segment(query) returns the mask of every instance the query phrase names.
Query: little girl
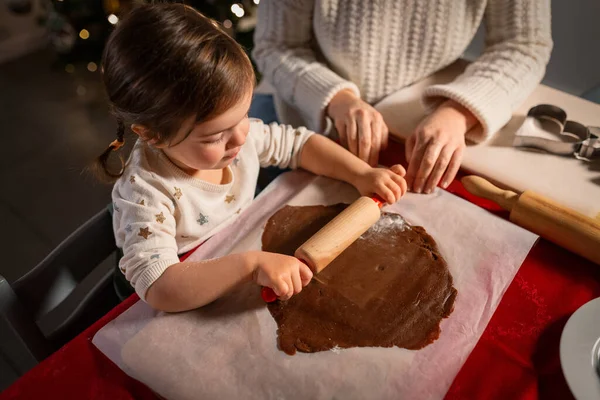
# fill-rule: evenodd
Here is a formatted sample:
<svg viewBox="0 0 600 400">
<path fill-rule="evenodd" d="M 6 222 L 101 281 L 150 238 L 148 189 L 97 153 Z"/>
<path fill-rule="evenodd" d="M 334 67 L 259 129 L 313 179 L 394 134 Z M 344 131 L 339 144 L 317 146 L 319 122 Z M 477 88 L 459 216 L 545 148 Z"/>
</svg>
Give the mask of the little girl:
<svg viewBox="0 0 600 400">
<path fill-rule="evenodd" d="M 302 168 L 317 174 L 345 181 L 353 185 L 363 194 L 377 194 L 390 203 L 396 202 L 405 192 L 404 170 L 400 165 L 387 169 L 373 168 L 330 140 L 305 129 L 275 124 L 265 125 L 260 121 L 247 118 L 255 79 L 250 61 L 240 46 L 213 22 L 193 9 L 181 4 L 155 4 L 138 6 L 117 27 L 108 40 L 103 57 L 103 79 L 112 110 L 118 121 L 117 138 L 97 161 L 105 178 L 117 179 L 112 194 L 114 205 L 114 228 L 117 245 L 125 251 L 119 267 L 141 298 L 156 309 L 174 312 L 200 307 L 218 298 L 240 283 L 247 281 L 272 288 L 280 298 L 287 299 L 298 293 L 313 278 L 310 269 L 293 257 L 259 251 L 253 251 L 200 262 L 180 262 L 178 255 L 190 251 L 230 223 L 253 201 L 259 167 Z M 109 170 L 107 157 L 123 145 L 126 124 L 139 137 L 127 162 L 119 173 Z"/>
</svg>

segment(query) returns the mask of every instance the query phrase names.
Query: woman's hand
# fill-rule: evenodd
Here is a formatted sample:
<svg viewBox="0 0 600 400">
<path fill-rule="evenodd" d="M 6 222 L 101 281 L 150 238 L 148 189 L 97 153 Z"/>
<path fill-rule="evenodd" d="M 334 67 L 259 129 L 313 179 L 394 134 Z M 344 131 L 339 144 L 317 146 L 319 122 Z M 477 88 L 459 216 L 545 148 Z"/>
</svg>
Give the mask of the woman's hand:
<svg viewBox="0 0 600 400">
<path fill-rule="evenodd" d="M 367 196 L 377 195 L 383 199 L 389 204 L 392 204 L 399 200 L 407 191 L 407 183 L 403 177 L 406 173 L 405 169 L 400 165 L 393 165 L 390 169 L 380 168 L 368 168 L 362 173 L 356 176 L 352 183 L 361 194 Z"/>
<path fill-rule="evenodd" d="M 309 267 L 296 258 L 289 256 L 275 253 L 263 252 L 262 251 L 255 254 L 254 269 L 253 277 L 255 282 L 260 285 L 271 288 L 281 300 L 287 300 L 296 294 L 300 293 L 303 287 L 309 283 L 313 276 L 313 274 Z"/>
<path fill-rule="evenodd" d="M 341 144 L 353 153 L 373 167 L 378 166 L 379 152 L 387 147 L 388 139 L 388 129 L 380 113 L 371 106 L 355 95 L 353 91 L 345 89 L 339 92 L 332 99 L 327 107 L 327 115 L 332 118 L 339 135 Z"/>
<path fill-rule="evenodd" d="M 459 169 L 465 147 L 465 133 L 479 122 L 474 115 L 464 107 L 452 100 L 448 100 L 438 107 L 436 111 L 424 119 L 406 142 L 406 157 L 409 165 L 406 177 L 409 189 L 417 193 L 431 193 L 441 180 L 441 187 L 445 188 L 451 183 Z"/>
</svg>

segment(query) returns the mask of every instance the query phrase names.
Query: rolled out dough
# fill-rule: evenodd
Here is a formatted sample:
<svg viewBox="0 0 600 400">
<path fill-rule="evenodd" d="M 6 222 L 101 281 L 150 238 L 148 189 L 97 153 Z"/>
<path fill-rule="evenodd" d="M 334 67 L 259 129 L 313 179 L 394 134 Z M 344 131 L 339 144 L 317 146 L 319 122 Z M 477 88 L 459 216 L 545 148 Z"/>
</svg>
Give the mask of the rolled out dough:
<svg viewBox="0 0 600 400">
<path fill-rule="evenodd" d="M 422 227 L 411 227 L 397 214 L 383 213 L 380 221 L 341 254 L 297 295 L 286 301 L 277 301 L 267 306 L 278 325 L 278 344 L 280 349 L 290 355 L 300 352 L 317 352 L 335 348 L 366 347 L 398 347 L 410 349 L 421 349 L 434 341 L 440 336 L 440 321 L 451 314 L 457 293 L 445 261 L 440 254 L 435 242 Z M 291 255 L 300 245 L 345 208 L 344 203 L 331 206 L 286 206 L 274 214 L 268 221 L 262 238 L 263 250 Z"/>
</svg>

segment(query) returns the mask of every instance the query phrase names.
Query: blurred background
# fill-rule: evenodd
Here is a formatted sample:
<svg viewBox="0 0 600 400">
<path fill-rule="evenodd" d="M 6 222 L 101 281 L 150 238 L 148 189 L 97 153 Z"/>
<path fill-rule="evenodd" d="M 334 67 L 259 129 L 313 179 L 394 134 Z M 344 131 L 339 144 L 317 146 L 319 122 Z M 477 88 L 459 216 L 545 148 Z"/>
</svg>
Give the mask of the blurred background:
<svg viewBox="0 0 600 400">
<path fill-rule="evenodd" d="M 97 212 L 109 204 L 111 187 L 97 182 L 85 168 L 115 137 L 116 122 L 109 116 L 100 80 L 100 59 L 105 40 L 122 15 L 135 4 L 130 0 L 0 0 L 0 131 L 1 137 L 0 178 L 2 183 L 0 191 L 0 251 L 4 260 L 0 263 L 0 273 L 10 282 L 19 278 L 38 263 L 67 236 Z M 600 47 L 597 42 L 600 37 L 600 0 L 579 0 L 571 2 L 552 0 L 554 49 L 544 84 L 600 103 Z M 259 0 L 196 0 L 186 2 L 216 20 L 250 52 L 252 48 L 252 39 Z M 474 59 L 483 47 L 483 28 L 465 54 L 465 58 Z M 109 262 L 104 268 L 113 268 Z"/>
<path fill-rule="evenodd" d="M 0 133 L 2 141 L 0 148 L 0 178 L 3 183 L 0 190 L 0 253 L 4 255 L 0 268 L 0 274 L 12 283 L 32 268 L 73 231 L 110 203 L 111 186 L 97 182 L 87 167 L 115 138 L 117 124 L 109 114 L 100 79 L 100 61 L 104 43 L 121 16 L 136 3 L 130 0 L 0 0 Z M 196 0 L 188 3 L 221 23 L 225 29 L 250 51 L 256 18 L 257 0 L 240 1 Z M 109 262 L 103 268 L 110 269 L 115 265 Z"/>
</svg>

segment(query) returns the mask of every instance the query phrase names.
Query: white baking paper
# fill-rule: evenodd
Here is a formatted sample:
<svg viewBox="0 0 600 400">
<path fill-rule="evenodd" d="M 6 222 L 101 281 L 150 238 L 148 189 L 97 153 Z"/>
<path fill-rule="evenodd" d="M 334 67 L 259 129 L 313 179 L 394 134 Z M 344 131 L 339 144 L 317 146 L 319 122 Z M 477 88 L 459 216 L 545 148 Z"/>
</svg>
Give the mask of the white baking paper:
<svg viewBox="0 0 600 400">
<path fill-rule="evenodd" d="M 168 399 L 436 399 L 444 396 L 456 375 L 480 337 L 512 279 L 538 237 L 441 189 L 430 195 L 408 194 L 396 204 L 384 210 L 399 213 L 411 224 L 423 226 L 437 242 L 453 276 L 458 293 L 454 312 L 442 322 L 440 339 L 423 349 L 414 351 L 396 348 L 356 348 L 290 356 L 278 350 L 276 344 L 276 324 L 260 298 L 258 286 L 249 285 L 212 304 L 191 312 L 168 315 L 154 312 L 141 301 L 99 331 L 93 340 L 97 347 L 129 374 Z M 259 248 L 264 224 L 273 213 L 286 204 L 299 205 L 330 204 L 353 201 L 358 195 L 352 187 L 342 183 L 296 171 L 282 175 L 240 217 L 235 223 L 212 238 L 191 256 L 189 260 L 199 260 Z"/>
</svg>

